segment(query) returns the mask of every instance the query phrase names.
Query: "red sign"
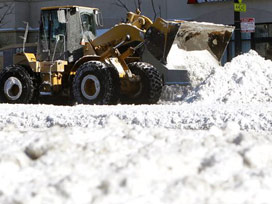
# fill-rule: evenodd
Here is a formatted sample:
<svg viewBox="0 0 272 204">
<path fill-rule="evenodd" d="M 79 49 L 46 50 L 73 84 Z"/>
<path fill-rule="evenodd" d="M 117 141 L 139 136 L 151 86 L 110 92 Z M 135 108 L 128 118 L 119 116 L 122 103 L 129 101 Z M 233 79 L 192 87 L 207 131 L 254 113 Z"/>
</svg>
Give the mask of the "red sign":
<svg viewBox="0 0 272 204">
<path fill-rule="evenodd" d="M 186 3 L 191 4 L 205 3 L 208 2 L 218 2 L 231 1 L 229 0 L 188 0 L 188 2 Z"/>
<path fill-rule="evenodd" d="M 255 32 L 255 18 L 241 18 L 241 32 Z"/>
</svg>

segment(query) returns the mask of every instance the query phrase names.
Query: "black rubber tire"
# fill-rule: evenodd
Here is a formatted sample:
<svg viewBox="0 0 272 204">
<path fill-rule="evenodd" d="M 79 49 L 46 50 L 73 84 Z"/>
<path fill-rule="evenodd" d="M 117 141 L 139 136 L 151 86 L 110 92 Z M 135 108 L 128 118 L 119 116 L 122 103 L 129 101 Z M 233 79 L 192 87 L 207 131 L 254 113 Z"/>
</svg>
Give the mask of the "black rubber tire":
<svg viewBox="0 0 272 204">
<path fill-rule="evenodd" d="M 140 76 L 140 88 L 137 94 L 133 95 L 122 95 L 121 98 L 121 102 L 127 104 L 154 104 L 158 102 L 160 98 L 162 91 L 163 84 L 162 79 L 158 71 L 155 67 L 150 64 L 142 62 L 135 62 L 128 64 L 128 65 L 132 73 L 136 75 Z"/>
<path fill-rule="evenodd" d="M 115 79 L 113 68 L 108 67 L 103 63 L 99 61 L 89 61 L 80 66 L 80 67 L 77 71 L 75 76 L 73 80 L 73 95 L 76 102 L 80 104 L 89 104 L 106 105 L 110 105 L 116 103 L 119 99 L 118 88 Z M 99 88 L 97 92 L 97 88 L 95 94 L 94 94 L 88 98 L 86 96 L 87 92 L 85 92 L 85 97 L 81 87 L 87 77 L 93 77 L 99 84 Z"/>
<path fill-rule="evenodd" d="M 32 77 L 30 75 L 24 67 L 17 65 L 12 65 L 14 66 L 9 66 L 9 67 L 2 70 L 0 74 L 0 102 L 3 103 L 28 103 L 32 101 L 34 93 L 34 85 Z M 5 84 L 8 79 L 10 79 L 10 77 L 14 77 L 15 78 L 20 82 L 22 86 L 22 91 L 18 96 L 19 97 L 15 99 L 11 99 L 11 97 L 8 97 L 4 90 Z"/>
<path fill-rule="evenodd" d="M 111 105 L 115 105 L 119 103 L 120 101 L 120 82 L 119 73 L 115 67 L 107 67 L 104 69 L 106 72 L 110 72 L 110 81 L 109 88 L 113 90 L 110 91 L 111 95 L 111 99 L 110 103 Z"/>
<path fill-rule="evenodd" d="M 28 72 L 29 73 L 32 80 L 34 89 L 33 92 L 33 96 L 31 100 L 30 102 L 29 100 L 29 103 L 34 104 L 39 104 L 40 97 L 40 93 L 39 89 L 41 82 L 40 74 L 38 73 L 33 73 L 32 70 L 29 69 Z"/>
</svg>

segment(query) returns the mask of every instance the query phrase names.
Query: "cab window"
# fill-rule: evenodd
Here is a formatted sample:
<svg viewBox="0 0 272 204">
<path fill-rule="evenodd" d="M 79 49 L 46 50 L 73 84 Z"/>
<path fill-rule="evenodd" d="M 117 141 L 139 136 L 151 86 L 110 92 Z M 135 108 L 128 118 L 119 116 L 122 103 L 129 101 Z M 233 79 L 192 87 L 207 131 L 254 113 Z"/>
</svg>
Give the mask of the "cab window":
<svg viewBox="0 0 272 204">
<path fill-rule="evenodd" d="M 92 32 L 93 35 L 96 35 L 95 29 L 95 25 L 94 16 L 93 14 L 86 13 L 82 13 L 81 15 L 81 19 L 83 31 L 84 33 L 87 32 Z"/>
</svg>

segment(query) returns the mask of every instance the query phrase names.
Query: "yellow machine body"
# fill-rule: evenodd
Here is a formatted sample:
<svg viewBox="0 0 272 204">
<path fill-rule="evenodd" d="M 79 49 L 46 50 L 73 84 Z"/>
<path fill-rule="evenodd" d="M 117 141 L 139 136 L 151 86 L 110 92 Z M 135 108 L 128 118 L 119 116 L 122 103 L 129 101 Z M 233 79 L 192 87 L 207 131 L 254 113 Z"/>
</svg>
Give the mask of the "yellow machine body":
<svg viewBox="0 0 272 204">
<path fill-rule="evenodd" d="M 132 73 L 127 63 L 140 61 L 149 63 L 156 67 L 165 84 L 189 84 L 189 82 L 186 70 L 169 70 L 167 67 L 167 56 L 171 49 L 173 44 L 177 45 L 179 49 L 190 50 L 200 50 L 207 49 L 219 62 L 221 58 L 233 32 L 233 27 L 212 24 L 207 25 L 194 22 L 178 21 L 167 21 L 161 18 L 157 18 L 155 22 L 143 15 L 138 10 L 136 13 L 130 12 L 127 15 L 126 23 L 121 23 L 115 26 L 100 36 L 94 37 L 96 32 L 94 27 L 90 24 L 85 28 L 84 22 L 92 22 L 97 25 L 100 24 L 99 15 L 99 10 L 95 8 L 91 8 L 74 6 L 63 6 L 59 7 L 50 7 L 42 8 L 41 23 L 41 29 L 44 29 L 44 22 L 53 17 L 57 19 L 63 30 L 61 34 L 53 30 L 54 46 L 50 45 L 52 40 L 40 30 L 38 54 L 24 52 L 14 57 L 14 64 L 30 68 L 35 76 L 39 76 L 39 93 L 51 95 L 62 93 L 70 93 L 73 80 L 77 73 L 77 70 L 87 62 L 98 61 L 113 67 L 117 70 L 120 81 L 120 93 L 129 95 L 139 89 L 141 77 Z M 81 10 L 83 14 L 77 24 L 75 24 L 75 14 L 80 13 Z M 72 30 L 75 26 L 80 30 Z M 81 40 L 76 36 L 82 35 Z M 69 44 L 65 45 L 66 42 L 72 42 Z M 89 14 L 89 18 L 84 15 Z"/>
</svg>

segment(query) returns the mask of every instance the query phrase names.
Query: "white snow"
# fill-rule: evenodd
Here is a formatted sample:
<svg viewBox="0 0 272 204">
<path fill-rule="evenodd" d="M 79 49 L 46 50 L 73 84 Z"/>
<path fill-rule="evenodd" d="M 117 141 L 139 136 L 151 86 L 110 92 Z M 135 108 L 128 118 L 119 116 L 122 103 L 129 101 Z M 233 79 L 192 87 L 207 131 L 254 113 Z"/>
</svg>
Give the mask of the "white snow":
<svg viewBox="0 0 272 204">
<path fill-rule="evenodd" d="M 214 204 L 260 204 L 271 203 L 272 179 L 272 110 L 271 105 L 272 61 L 261 58 L 254 50 L 237 57 L 223 67 L 213 63 L 207 55 L 199 54 L 183 56 L 192 78 L 197 81 L 190 89 L 166 86 L 164 96 L 158 105 L 144 105 L 90 106 L 86 105 L 66 106 L 40 105 L 20 105 L 0 104 L 0 203 L 11 204 L 19 203 L 28 204 L 45 203 L 110 204 L 149 204 L 197 204 L 201 203 Z"/>
<path fill-rule="evenodd" d="M 168 68 L 177 69 L 181 69 L 188 70 L 189 72 L 190 79 L 193 87 L 197 86 L 199 84 L 205 80 L 213 71 L 213 70 L 218 68 L 219 67 L 219 63 L 207 50 L 199 51 L 186 51 L 179 48 L 177 44 L 173 44 L 168 56 L 167 59 L 168 64 L 167 65 Z"/>
<path fill-rule="evenodd" d="M 202 101 L 214 103 L 214 102 L 233 103 L 241 103 L 268 102 L 272 102 L 272 64 L 271 60 L 266 60 L 258 55 L 255 51 L 251 50 L 249 53 L 239 56 L 233 59 L 231 63 L 227 63 L 224 67 L 220 67 L 214 70 L 211 76 L 205 79 L 193 92 L 186 100 L 190 102 L 195 101 Z"/>
</svg>

